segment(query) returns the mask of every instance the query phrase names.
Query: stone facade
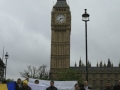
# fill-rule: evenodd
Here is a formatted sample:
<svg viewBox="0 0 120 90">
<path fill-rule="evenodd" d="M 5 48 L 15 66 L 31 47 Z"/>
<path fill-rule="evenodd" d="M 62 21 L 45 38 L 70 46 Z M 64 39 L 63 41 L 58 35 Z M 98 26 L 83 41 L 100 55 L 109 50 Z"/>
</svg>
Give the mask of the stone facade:
<svg viewBox="0 0 120 90">
<path fill-rule="evenodd" d="M 4 71 L 5 67 L 3 62 L 0 57 L 0 82 L 2 82 L 4 78 Z"/>
<path fill-rule="evenodd" d="M 115 85 L 118 81 L 120 77 L 120 65 L 119 63 L 118 67 L 113 67 L 113 65 L 110 60 L 111 59 L 108 59 L 108 63 L 106 64 L 104 63 L 103 65 L 102 60 L 99 64 L 97 63 L 96 67 L 92 67 L 90 62 L 88 62 L 88 81 L 91 86 L 96 89 L 98 88 L 102 88 L 100 89 L 103 90 L 103 89 L 108 81 L 111 85 Z M 79 74 L 81 74 L 82 81 L 86 80 L 86 67 L 82 62 L 80 59 L 78 67 L 77 65 L 76 62 L 74 67 L 69 67 L 72 69 L 79 71 Z"/>
<path fill-rule="evenodd" d="M 58 0 L 54 6 L 53 7 L 51 14 L 52 14 L 51 17 L 51 57 L 50 72 L 50 77 L 55 79 L 56 77 L 57 72 L 59 72 L 59 71 L 64 69 L 64 70 L 70 67 L 70 42 L 71 26 L 71 14 L 70 9 L 67 3 L 66 4 L 66 0 Z"/>
</svg>

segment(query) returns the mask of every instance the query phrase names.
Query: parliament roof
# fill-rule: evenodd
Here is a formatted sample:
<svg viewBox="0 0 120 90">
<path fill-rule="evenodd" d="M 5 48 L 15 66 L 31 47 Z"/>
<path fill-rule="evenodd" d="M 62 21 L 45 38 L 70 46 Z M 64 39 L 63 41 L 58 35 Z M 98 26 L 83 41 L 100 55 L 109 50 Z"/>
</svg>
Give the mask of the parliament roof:
<svg viewBox="0 0 120 90">
<path fill-rule="evenodd" d="M 90 67 L 89 66 L 88 71 L 104 71 L 102 72 L 107 71 L 116 71 L 120 72 L 120 67 Z M 72 69 L 82 71 L 86 71 L 86 67 L 69 67 Z"/>
</svg>

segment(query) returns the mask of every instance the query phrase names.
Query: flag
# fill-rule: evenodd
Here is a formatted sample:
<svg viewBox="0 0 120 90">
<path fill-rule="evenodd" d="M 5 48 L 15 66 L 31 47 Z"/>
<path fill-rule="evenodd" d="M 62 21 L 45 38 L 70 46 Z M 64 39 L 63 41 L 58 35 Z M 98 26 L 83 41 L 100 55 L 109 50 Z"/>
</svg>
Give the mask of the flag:
<svg viewBox="0 0 120 90">
<path fill-rule="evenodd" d="M 0 90 L 8 90 L 8 89 L 6 84 L 0 84 Z"/>
<path fill-rule="evenodd" d="M 15 90 L 16 86 L 16 83 L 14 82 L 9 82 L 11 83 L 7 83 L 7 86 L 8 90 Z"/>
<path fill-rule="evenodd" d="M 14 82 L 9 82 L 11 83 L 4 84 L 0 84 L 0 90 L 15 90 L 16 88 L 16 83 Z"/>
</svg>

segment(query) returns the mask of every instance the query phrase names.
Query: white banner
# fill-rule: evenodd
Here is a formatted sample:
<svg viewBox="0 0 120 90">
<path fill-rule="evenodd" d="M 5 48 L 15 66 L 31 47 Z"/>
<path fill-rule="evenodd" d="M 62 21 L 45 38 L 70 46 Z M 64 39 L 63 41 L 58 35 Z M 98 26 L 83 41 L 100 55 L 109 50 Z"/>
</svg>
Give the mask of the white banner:
<svg viewBox="0 0 120 90">
<path fill-rule="evenodd" d="M 28 83 L 28 84 L 31 88 L 33 90 L 46 90 L 47 87 L 44 85 L 40 85 L 32 83 Z"/>
<path fill-rule="evenodd" d="M 74 90 L 74 85 L 78 82 L 76 81 L 54 81 L 54 86 L 58 88 L 58 90 Z M 48 80 L 39 80 L 39 85 L 37 86 L 42 86 L 45 87 L 43 86 L 48 87 L 50 86 L 50 81 Z M 33 83 L 34 86 L 34 82 L 36 79 L 29 78 L 29 83 Z M 45 88 L 44 87 L 44 89 L 45 89 Z M 37 89 L 36 88 L 36 90 L 37 90 Z M 38 90 L 39 90 L 39 89 L 38 88 Z M 41 89 L 40 88 L 40 90 L 41 90 Z"/>
</svg>

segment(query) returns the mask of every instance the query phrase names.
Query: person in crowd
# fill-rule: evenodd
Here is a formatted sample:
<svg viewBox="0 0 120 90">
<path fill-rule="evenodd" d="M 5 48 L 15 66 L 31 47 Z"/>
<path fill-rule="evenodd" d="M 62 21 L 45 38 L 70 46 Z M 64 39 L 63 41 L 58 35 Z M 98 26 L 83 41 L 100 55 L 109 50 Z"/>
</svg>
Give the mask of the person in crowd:
<svg viewBox="0 0 120 90">
<path fill-rule="evenodd" d="M 116 84 L 113 88 L 113 90 L 120 90 L 120 80 L 119 79 L 117 86 Z"/>
<path fill-rule="evenodd" d="M 34 84 L 35 82 L 35 84 L 39 84 L 39 80 L 35 80 Z"/>
<path fill-rule="evenodd" d="M 75 86 L 75 90 L 80 90 L 80 88 L 78 84 L 75 84 L 74 88 Z"/>
<path fill-rule="evenodd" d="M 84 88 L 81 90 L 91 90 L 93 88 L 89 86 L 88 87 L 88 82 L 86 81 L 84 81 Z"/>
<path fill-rule="evenodd" d="M 54 81 L 51 81 L 50 83 L 50 87 L 49 87 L 45 90 L 58 90 L 54 85 Z"/>
<path fill-rule="evenodd" d="M 79 84 L 80 90 L 86 90 L 84 88 L 84 84 L 80 84 L 80 86 Z"/>
<path fill-rule="evenodd" d="M 18 90 L 22 87 L 21 80 L 22 79 L 18 78 L 16 84 L 16 90 Z"/>
<path fill-rule="evenodd" d="M 29 75 L 25 77 L 25 80 L 29 81 Z"/>
<path fill-rule="evenodd" d="M 107 85 L 106 86 L 104 90 L 112 90 L 112 88 L 109 82 L 105 84 Z"/>
<path fill-rule="evenodd" d="M 21 86 L 20 90 L 32 90 L 28 85 L 28 81 L 26 80 L 25 79 L 22 83 L 22 88 Z"/>
</svg>

